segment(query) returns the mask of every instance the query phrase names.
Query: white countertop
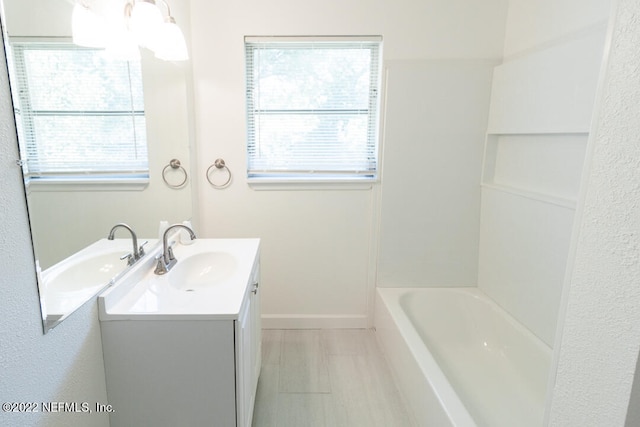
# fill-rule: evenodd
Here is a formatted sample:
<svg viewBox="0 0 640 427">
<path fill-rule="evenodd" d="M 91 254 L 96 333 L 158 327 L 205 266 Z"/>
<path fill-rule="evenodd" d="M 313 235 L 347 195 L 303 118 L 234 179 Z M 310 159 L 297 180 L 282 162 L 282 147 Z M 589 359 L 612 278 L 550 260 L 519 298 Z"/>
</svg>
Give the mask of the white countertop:
<svg viewBox="0 0 640 427">
<path fill-rule="evenodd" d="M 258 261 L 259 239 L 195 239 L 191 245 L 174 244 L 173 249 L 177 264 L 166 275 L 157 275 L 153 272 L 156 264 L 155 257 L 162 249 L 158 248 L 136 268 L 124 276 L 112 287 L 99 296 L 98 301 L 101 321 L 118 320 L 181 320 L 216 319 L 237 319 L 246 293 L 247 287 L 252 281 L 251 273 Z M 215 284 L 208 286 L 189 287 L 180 289 L 176 287 L 175 274 L 180 263 L 191 256 L 207 252 L 223 253 L 233 258 L 232 262 L 233 268 L 225 268 L 225 273 L 216 279 Z"/>
</svg>

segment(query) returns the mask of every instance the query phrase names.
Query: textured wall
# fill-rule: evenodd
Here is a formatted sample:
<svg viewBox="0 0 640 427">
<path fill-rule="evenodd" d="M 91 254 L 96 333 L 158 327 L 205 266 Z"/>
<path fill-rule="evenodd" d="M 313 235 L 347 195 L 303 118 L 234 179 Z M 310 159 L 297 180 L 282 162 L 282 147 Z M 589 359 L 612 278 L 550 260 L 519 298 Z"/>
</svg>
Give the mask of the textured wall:
<svg viewBox="0 0 640 427">
<path fill-rule="evenodd" d="M 7 72 L 5 66 L 3 44 L 0 43 L 0 153 L 0 245 L 2 252 L 0 259 L 0 353 L 0 402 L 88 402 L 93 405 L 97 402 L 106 403 L 106 391 L 100 333 L 95 300 L 84 306 L 59 326 L 43 336 L 33 259 L 21 173 L 15 162 L 18 157 L 12 107 L 10 103 Z M 71 426 L 104 427 L 109 425 L 107 414 L 43 413 L 20 414 L 0 412 L 0 425 L 16 427 L 23 426 Z"/>
<path fill-rule="evenodd" d="M 588 159 L 587 184 L 579 217 L 579 234 L 577 239 L 574 266 L 568 290 L 565 322 L 561 340 L 557 374 L 550 414 L 550 426 L 624 426 L 640 342 L 640 216 L 638 210 L 640 205 L 640 81 L 637 76 L 640 65 L 640 3 L 635 0 L 618 0 L 612 43 L 594 128 L 594 137 Z"/>
</svg>

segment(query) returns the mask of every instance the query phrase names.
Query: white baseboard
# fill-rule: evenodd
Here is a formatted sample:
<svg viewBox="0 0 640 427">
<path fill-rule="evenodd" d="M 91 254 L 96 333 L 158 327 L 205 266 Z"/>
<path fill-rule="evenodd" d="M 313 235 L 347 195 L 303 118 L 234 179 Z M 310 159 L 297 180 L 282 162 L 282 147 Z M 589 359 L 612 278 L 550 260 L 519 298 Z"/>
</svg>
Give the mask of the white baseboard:
<svg viewBox="0 0 640 427">
<path fill-rule="evenodd" d="M 266 314 L 261 317 L 262 328 L 265 329 L 364 329 L 372 326 L 370 321 L 366 315 L 316 315 L 288 314 Z"/>
</svg>

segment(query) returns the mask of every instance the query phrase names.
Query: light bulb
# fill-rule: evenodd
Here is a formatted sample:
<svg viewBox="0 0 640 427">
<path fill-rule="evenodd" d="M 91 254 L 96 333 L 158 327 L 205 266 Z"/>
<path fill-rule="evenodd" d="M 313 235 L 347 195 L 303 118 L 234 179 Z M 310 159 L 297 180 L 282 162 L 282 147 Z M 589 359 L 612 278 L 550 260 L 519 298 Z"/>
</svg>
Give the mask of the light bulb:
<svg viewBox="0 0 640 427">
<path fill-rule="evenodd" d="M 156 5 L 154 0 L 136 0 L 133 6 L 129 20 L 129 28 L 136 38 L 139 45 L 143 47 L 147 47 L 152 48 L 156 34 L 159 28 L 163 23 L 162 13 Z"/>
<path fill-rule="evenodd" d="M 133 34 L 129 31 L 123 28 L 119 28 L 114 30 L 107 46 L 106 47 L 105 55 L 111 59 L 132 61 L 140 59 L 140 51 Z"/>
<path fill-rule="evenodd" d="M 73 43 L 80 46 L 96 48 L 104 48 L 107 44 L 108 36 L 108 32 L 106 24 L 103 19 L 81 3 L 76 3 L 72 13 L 72 33 Z"/>
<path fill-rule="evenodd" d="M 154 51 L 157 58 L 170 61 L 181 61 L 188 60 L 189 57 L 185 40 L 184 35 L 171 16 L 169 16 L 159 28 L 156 34 L 156 39 L 154 43 Z"/>
</svg>

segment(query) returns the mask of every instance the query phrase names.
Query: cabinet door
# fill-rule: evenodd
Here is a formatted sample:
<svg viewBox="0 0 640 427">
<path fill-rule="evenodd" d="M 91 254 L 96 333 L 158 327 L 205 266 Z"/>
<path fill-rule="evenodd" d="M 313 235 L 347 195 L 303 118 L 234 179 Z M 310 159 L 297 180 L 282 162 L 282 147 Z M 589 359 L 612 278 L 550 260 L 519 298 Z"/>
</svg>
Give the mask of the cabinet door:
<svg viewBox="0 0 640 427">
<path fill-rule="evenodd" d="M 237 382 L 238 386 L 237 395 L 237 427 L 249 427 L 252 416 L 253 404 L 253 389 L 252 384 L 253 380 L 252 347 L 252 329 L 253 325 L 251 317 L 251 298 L 247 298 L 247 302 L 240 314 L 237 324 L 236 358 L 237 364 Z"/>
<path fill-rule="evenodd" d="M 256 276 L 253 285 L 253 291 L 251 295 L 251 311 L 252 331 L 251 329 L 252 335 L 251 339 L 252 343 L 252 361 L 253 371 L 252 386 L 255 394 L 257 387 L 257 383 L 259 378 L 261 367 L 261 319 L 261 293 L 259 287 L 259 277 Z"/>
<path fill-rule="evenodd" d="M 252 419 L 258 380 L 261 367 L 261 320 L 259 278 L 259 267 L 256 267 L 249 284 L 247 294 L 236 325 L 236 344 L 237 382 L 238 386 L 237 395 L 237 427 L 250 427 Z"/>
</svg>

